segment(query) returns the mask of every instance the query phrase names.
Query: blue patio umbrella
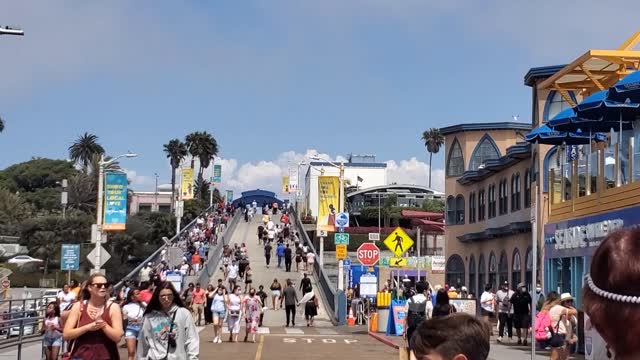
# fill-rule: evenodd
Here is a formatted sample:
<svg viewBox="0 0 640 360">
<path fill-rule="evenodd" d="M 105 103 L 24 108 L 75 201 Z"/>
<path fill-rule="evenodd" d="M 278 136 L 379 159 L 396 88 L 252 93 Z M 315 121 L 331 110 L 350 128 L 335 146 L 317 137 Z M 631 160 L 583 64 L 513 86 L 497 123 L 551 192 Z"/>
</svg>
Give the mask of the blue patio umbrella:
<svg viewBox="0 0 640 360">
<path fill-rule="evenodd" d="M 628 101 L 634 103 L 640 103 L 640 71 L 635 71 L 622 79 L 612 86 L 609 92 L 607 99 L 613 101 L 620 102 L 624 102 Z"/>
<path fill-rule="evenodd" d="M 595 120 L 578 117 L 573 108 L 569 108 L 560 112 L 547 122 L 548 125 L 555 130 L 560 131 L 576 132 L 578 130 L 587 131 L 591 133 L 596 132 L 609 132 L 613 128 L 619 128 L 619 123 L 618 118 L 614 121 Z M 628 121 L 623 124 L 623 129 L 626 130 L 632 128 L 632 124 Z"/>
<path fill-rule="evenodd" d="M 640 114 L 640 104 L 629 102 L 618 102 L 606 99 L 610 91 L 603 90 L 593 94 L 585 99 L 574 108 L 576 115 L 581 118 L 609 122 L 631 122 L 635 120 L 636 116 Z"/>
<path fill-rule="evenodd" d="M 525 137 L 525 141 L 531 143 L 535 143 L 551 145 L 573 145 L 590 144 L 592 140 L 599 142 L 606 141 L 607 139 L 606 135 L 600 133 L 586 134 L 579 130 L 575 132 L 568 132 L 558 131 L 545 124 L 540 126 L 528 133 Z"/>
</svg>

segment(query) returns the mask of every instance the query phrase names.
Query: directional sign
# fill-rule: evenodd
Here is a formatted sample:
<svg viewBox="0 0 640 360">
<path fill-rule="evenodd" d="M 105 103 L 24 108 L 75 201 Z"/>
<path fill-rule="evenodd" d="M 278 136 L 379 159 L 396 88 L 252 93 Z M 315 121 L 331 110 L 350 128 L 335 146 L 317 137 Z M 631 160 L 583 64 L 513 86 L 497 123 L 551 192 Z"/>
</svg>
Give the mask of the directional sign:
<svg viewBox="0 0 640 360">
<path fill-rule="evenodd" d="M 384 243 L 387 247 L 390 250 L 394 253 L 397 258 L 401 256 L 413 246 L 414 242 L 406 233 L 402 228 L 399 227 L 392 231 L 389 235 L 384 241 Z"/>
<path fill-rule="evenodd" d="M 345 227 L 349 227 L 349 213 L 343 213 L 345 212 L 341 213 L 338 213 L 335 217 L 335 226 L 341 228 Z"/>
<path fill-rule="evenodd" d="M 362 265 L 369 266 L 373 266 L 378 262 L 380 255 L 380 250 L 375 244 L 371 243 L 364 243 L 357 249 L 357 257 L 359 261 Z"/>
<path fill-rule="evenodd" d="M 98 266 L 102 267 L 110 258 L 111 257 L 109 253 L 101 246 L 100 247 L 100 264 L 96 264 L 96 258 L 97 252 L 95 247 L 87 256 L 87 258 L 94 266 Z"/>
<path fill-rule="evenodd" d="M 334 236 L 334 244 L 337 245 L 348 245 L 349 243 L 349 233 L 335 233 Z"/>
<path fill-rule="evenodd" d="M 392 267 L 406 267 L 408 263 L 407 260 L 407 258 L 403 258 L 398 257 L 394 258 L 390 258 L 389 261 L 389 266 Z"/>
<path fill-rule="evenodd" d="M 60 269 L 68 271 L 75 271 L 79 270 L 80 250 L 80 244 L 62 244 L 61 253 L 61 258 Z"/>
<path fill-rule="evenodd" d="M 338 259 L 338 260 L 347 258 L 347 245 L 336 245 L 336 259 Z"/>
</svg>

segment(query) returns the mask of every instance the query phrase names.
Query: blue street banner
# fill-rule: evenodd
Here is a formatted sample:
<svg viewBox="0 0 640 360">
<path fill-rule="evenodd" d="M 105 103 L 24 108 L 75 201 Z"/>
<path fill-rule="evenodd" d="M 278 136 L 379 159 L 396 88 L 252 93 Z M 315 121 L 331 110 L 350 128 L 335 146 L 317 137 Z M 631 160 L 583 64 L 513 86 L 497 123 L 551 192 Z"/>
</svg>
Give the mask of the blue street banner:
<svg viewBox="0 0 640 360">
<path fill-rule="evenodd" d="M 214 165 L 212 181 L 213 184 L 219 184 L 221 183 L 221 179 L 222 165 Z"/>
<path fill-rule="evenodd" d="M 61 251 L 61 256 L 60 269 L 66 271 L 75 271 L 79 270 L 80 250 L 80 244 L 62 244 Z"/>
<path fill-rule="evenodd" d="M 233 191 L 231 190 L 227 190 L 226 193 L 226 199 L 227 203 L 229 203 L 233 202 Z"/>
<path fill-rule="evenodd" d="M 104 212 L 104 218 L 102 228 L 102 230 L 125 230 L 127 211 L 127 176 L 123 173 L 106 173 L 105 176 Z"/>
</svg>

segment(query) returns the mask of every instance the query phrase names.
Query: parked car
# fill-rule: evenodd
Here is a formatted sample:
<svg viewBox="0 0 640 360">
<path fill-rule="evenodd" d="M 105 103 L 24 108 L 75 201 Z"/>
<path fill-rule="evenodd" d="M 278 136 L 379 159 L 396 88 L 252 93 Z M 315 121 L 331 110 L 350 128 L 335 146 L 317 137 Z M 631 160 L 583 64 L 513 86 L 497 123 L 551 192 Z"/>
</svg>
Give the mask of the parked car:
<svg viewBox="0 0 640 360">
<path fill-rule="evenodd" d="M 31 310 L 29 311 L 12 311 L 11 318 L 11 326 L 9 330 L 9 337 L 15 336 L 19 336 L 22 327 L 22 335 L 25 336 L 32 335 L 36 333 L 36 327 L 38 322 L 35 318 L 39 316 L 36 311 Z M 34 318 L 33 320 L 16 320 L 23 318 Z"/>
<path fill-rule="evenodd" d="M 20 265 L 24 264 L 37 262 L 38 263 L 42 263 L 45 261 L 43 260 L 34 258 L 27 255 L 18 255 L 8 260 L 7 262 L 11 264 L 16 264 Z"/>
<path fill-rule="evenodd" d="M 57 294 L 62 290 L 60 289 L 48 289 L 43 291 L 42 292 L 42 298 L 43 299 L 39 300 L 38 306 L 38 310 L 45 310 L 47 306 L 50 302 L 54 302 L 57 301 Z"/>
</svg>

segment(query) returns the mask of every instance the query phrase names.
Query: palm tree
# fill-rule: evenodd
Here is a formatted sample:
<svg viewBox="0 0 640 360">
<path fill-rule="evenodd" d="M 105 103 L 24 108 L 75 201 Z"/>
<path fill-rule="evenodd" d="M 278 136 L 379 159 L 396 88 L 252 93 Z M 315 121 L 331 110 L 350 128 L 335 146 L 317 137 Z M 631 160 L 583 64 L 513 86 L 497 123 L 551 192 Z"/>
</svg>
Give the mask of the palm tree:
<svg viewBox="0 0 640 360">
<path fill-rule="evenodd" d="M 93 159 L 95 154 L 104 154 L 104 149 L 98 142 L 98 136 L 86 132 L 81 136 L 68 148 L 70 157 L 75 163 L 79 163 L 83 168 L 86 174 L 87 170 Z"/>
<path fill-rule="evenodd" d="M 433 154 L 437 154 L 444 143 L 444 137 L 441 133 L 439 128 L 431 128 L 428 130 L 424 131 L 422 135 L 422 139 L 430 155 L 429 158 L 429 178 L 428 187 L 431 188 L 432 170 L 432 158 Z"/>
<path fill-rule="evenodd" d="M 163 145 L 167 158 L 170 159 L 170 163 L 172 171 L 171 186 L 172 192 L 171 211 L 173 214 L 173 208 L 174 204 L 173 200 L 175 197 L 176 173 L 178 168 L 188 153 L 186 145 L 178 139 L 172 139 L 168 143 Z"/>
<path fill-rule="evenodd" d="M 202 132 L 195 132 L 187 135 L 185 140 L 188 151 L 192 156 L 191 167 L 194 168 L 194 160 L 196 157 L 199 159 L 200 165 L 198 172 L 198 179 L 202 180 L 204 169 L 208 168 L 218 153 L 218 144 L 214 137 L 206 131 Z"/>
<path fill-rule="evenodd" d="M 4 121 L 1 116 L 0 119 L 0 132 L 3 132 L 5 126 Z"/>
</svg>

